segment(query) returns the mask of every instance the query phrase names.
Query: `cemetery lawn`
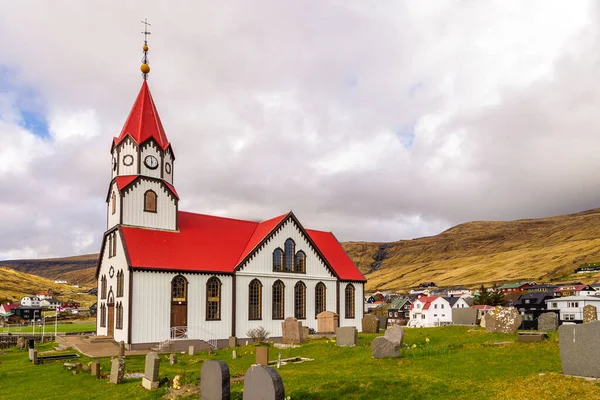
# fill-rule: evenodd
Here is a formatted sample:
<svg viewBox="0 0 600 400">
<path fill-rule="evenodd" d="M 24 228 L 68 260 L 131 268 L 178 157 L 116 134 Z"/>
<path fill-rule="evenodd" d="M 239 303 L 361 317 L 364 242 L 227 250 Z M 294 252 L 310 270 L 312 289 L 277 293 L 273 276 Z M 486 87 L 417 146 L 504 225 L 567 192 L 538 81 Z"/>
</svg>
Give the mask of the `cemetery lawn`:
<svg viewBox="0 0 600 400">
<path fill-rule="evenodd" d="M 96 323 L 72 323 L 68 324 L 58 324 L 57 331 L 61 333 L 88 332 L 94 332 L 96 329 Z M 0 328 L 0 333 L 11 333 L 17 335 L 20 333 L 33 333 L 33 327 L 29 326 L 19 328 L 11 327 L 10 329 L 4 328 Z M 53 334 L 55 331 L 55 326 L 52 322 L 52 324 L 46 324 L 45 329 L 45 333 L 49 334 Z M 36 325 L 35 330 L 36 333 L 41 333 L 42 331 L 40 327 Z"/>
<path fill-rule="evenodd" d="M 476 399 L 557 399 L 596 398 L 600 390 L 600 382 L 562 376 L 557 333 L 551 333 L 548 341 L 525 343 L 517 342 L 517 335 L 487 333 L 481 328 L 451 326 L 424 329 L 406 329 L 402 357 L 395 359 L 372 359 L 370 344 L 377 334 L 359 334 L 359 345 L 351 348 L 337 348 L 334 340 L 320 339 L 310 340 L 298 348 L 282 350 L 270 347 L 270 360 L 276 360 L 278 352 L 285 358 L 299 356 L 314 359 L 303 363 L 284 365 L 278 370 L 284 382 L 286 396 L 296 399 Z M 48 362 L 42 365 L 33 365 L 28 361 L 27 352 L 12 348 L 0 352 L 0 399 L 37 398 L 50 399 L 83 398 L 87 399 L 142 398 L 154 399 L 163 398 L 167 392 L 164 386 L 152 392 L 141 388 L 141 379 L 126 379 L 122 385 L 107 384 L 107 379 L 96 380 L 85 372 L 75 375 L 63 366 L 63 361 Z M 161 354 L 160 378 L 180 375 L 183 389 L 177 392 L 180 398 L 198 398 L 200 368 L 203 361 L 209 359 L 225 360 L 229 365 L 232 378 L 232 399 L 242 399 L 243 374 L 254 361 L 254 345 L 237 347 L 238 358 L 233 361 L 231 349 L 224 349 L 210 355 L 205 352 L 192 356 L 178 354 L 178 363 L 172 367 L 168 362 L 168 354 Z M 126 356 L 126 373 L 143 372 L 145 356 Z M 110 358 L 100 358 L 102 370 L 106 374 L 110 369 Z M 39 353 L 50 350 L 54 344 L 47 343 L 38 346 Z M 79 362 L 88 363 L 90 359 L 83 356 Z M 511 342 L 499 346 L 496 342 Z"/>
</svg>

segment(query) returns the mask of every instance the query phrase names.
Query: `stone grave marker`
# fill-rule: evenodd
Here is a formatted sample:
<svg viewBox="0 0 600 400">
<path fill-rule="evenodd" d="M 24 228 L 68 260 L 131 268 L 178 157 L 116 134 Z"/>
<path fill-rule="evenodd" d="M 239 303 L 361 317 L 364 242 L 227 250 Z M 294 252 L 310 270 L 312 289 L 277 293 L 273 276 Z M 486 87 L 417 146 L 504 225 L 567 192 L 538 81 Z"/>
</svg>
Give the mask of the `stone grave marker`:
<svg viewBox="0 0 600 400">
<path fill-rule="evenodd" d="M 265 346 L 256 346 L 255 349 L 255 356 L 256 358 L 255 363 L 259 365 L 269 366 L 268 365 L 268 360 L 269 348 Z"/>
<path fill-rule="evenodd" d="M 122 358 L 119 357 L 112 360 L 110 377 L 109 382 L 111 383 L 118 384 L 122 383 L 124 374 L 125 362 Z"/>
<path fill-rule="evenodd" d="M 302 323 L 295 318 L 291 317 L 287 317 L 282 324 L 282 343 L 302 343 L 303 337 Z"/>
<path fill-rule="evenodd" d="M 260 365 L 253 365 L 247 370 L 244 381 L 243 394 L 243 399 L 250 400 L 258 399 L 265 400 L 284 400 L 285 396 L 284 386 L 281 377 L 276 370 Z"/>
<path fill-rule="evenodd" d="M 159 387 L 159 378 L 160 359 L 156 352 L 150 352 L 146 355 L 145 362 L 145 371 L 144 376 L 142 379 L 142 386 L 147 389 L 155 389 Z"/>
<path fill-rule="evenodd" d="M 393 343 L 395 343 L 401 346 L 403 342 L 404 335 L 404 331 L 402 327 L 398 325 L 393 325 L 385 331 L 384 336 L 387 340 Z"/>
<path fill-rule="evenodd" d="M 97 378 L 97 379 L 101 377 L 101 369 L 100 362 L 97 360 L 95 360 L 91 362 L 91 375 Z"/>
<path fill-rule="evenodd" d="M 32 356 L 31 360 L 33 364 L 37 364 L 38 362 L 38 358 L 37 349 L 31 349 L 32 355 Z"/>
<path fill-rule="evenodd" d="M 302 326 L 302 341 L 304 341 L 308 340 L 310 332 L 309 327 Z"/>
<path fill-rule="evenodd" d="M 558 330 L 559 336 L 560 354 L 563 372 L 566 375 L 600 378 L 600 344 L 600 321 L 594 321 L 590 323 L 566 325 L 561 325 Z"/>
<path fill-rule="evenodd" d="M 590 304 L 583 306 L 583 322 L 586 323 L 590 322 L 597 321 L 597 308 L 594 306 Z"/>
<path fill-rule="evenodd" d="M 452 308 L 452 323 L 456 325 L 477 325 L 478 310 L 474 308 L 466 307 L 468 308 Z"/>
<path fill-rule="evenodd" d="M 362 332 L 365 333 L 378 333 L 379 331 L 379 321 L 376 316 L 375 316 L 371 314 L 366 314 L 362 319 Z"/>
<path fill-rule="evenodd" d="M 328 311 L 323 311 L 317 315 L 317 329 L 318 333 L 334 333 L 339 325 L 339 315 L 336 313 Z"/>
<path fill-rule="evenodd" d="M 237 337 L 235 336 L 230 336 L 228 346 L 231 347 L 237 347 Z"/>
<path fill-rule="evenodd" d="M 515 307 L 510 307 L 496 306 L 485 315 L 485 327 L 486 331 L 491 332 L 514 334 L 522 323 L 522 317 Z"/>
<path fill-rule="evenodd" d="M 201 371 L 200 394 L 200 400 L 230 400 L 230 374 L 228 366 L 224 361 L 208 360 L 203 363 Z"/>
<path fill-rule="evenodd" d="M 379 322 L 379 328 L 380 330 L 384 329 L 383 330 L 387 329 L 388 319 L 388 317 L 386 316 L 376 316 Z"/>
<path fill-rule="evenodd" d="M 171 353 L 169 357 L 169 361 L 170 365 L 174 365 L 177 364 L 177 354 L 175 353 Z"/>
<path fill-rule="evenodd" d="M 188 354 L 191 356 L 195 355 L 195 346 L 191 345 L 193 346 L 189 346 L 188 350 Z"/>
<path fill-rule="evenodd" d="M 381 336 L 376 338 L 372 342 L 372 354 L 374 358 L 383 358 L 400 357 L 400 348 L 401 344 L 396 342 L 392 342 L 385 337 Z"/>
<path fill-rule="evenodd" d="M 337 327 L 336 330 L 336 345 L 340 347 L 356 346 L 357 344 L 358 330 L 354 327 Z"/>
<path fill-rule="evenodd" d="M 546 312 L 541 314 L 538 318 L 538 331 L 547 332 L 553 332 L 557 330 L 559 323 L 558 318 L 558 314 L 553 312 Z"/>
<path fill-rule="evenodd" d="M 125 356 L 125 345 L 124 341 L 120 341 L 119 344 L 119 357 L 121 357 Z"/>
</svg>

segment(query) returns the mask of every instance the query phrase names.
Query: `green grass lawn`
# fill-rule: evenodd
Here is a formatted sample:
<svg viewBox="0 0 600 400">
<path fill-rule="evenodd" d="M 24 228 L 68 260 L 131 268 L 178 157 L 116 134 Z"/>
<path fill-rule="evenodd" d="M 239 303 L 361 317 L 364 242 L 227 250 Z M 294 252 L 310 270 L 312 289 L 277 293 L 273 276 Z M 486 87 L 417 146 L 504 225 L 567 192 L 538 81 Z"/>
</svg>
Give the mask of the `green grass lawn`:
<svg viewBox="0 0 600 400">
<path fill-rule="evenodd" d="M 280 351 L 283 358 L 300 356 L 314 359 L 303 363 L 287 365 L 278 370 L 284 382 L 286 393 L 292 399 L 514 399 L 557 399 L 598 398 L 600 383 L 563 376 L 561 372 L 558 341 L 555 332 L 546 342 L 522 343 L 516 341 L 518 335 L 490 334 L 479 328 L 457 327 L 443 327 L 424 329 L 406 329 L 405 344 L 400 359 L 372 359 L 370 343 L 377 335 L 359 334 L 359 346 L 351 348 L 337 348 L 335 342 L 324 339 L 311 340 L 297 349 L 270 349 L 270 359 L 275 359 Z M 107 384 L 107 379 L 96 380 L 86 373 L 74 375 L 58 361 L 35 366 L 28 362 L 27 353 L 13 348 L 0 353 L 0 399 L 65 399 L 160 398 L 166 394 L 165 387 L 152 391 L 145 391 L 141 386 L 141 379 L 131 379 L 120 385 Z M 254 346 L 237 347 L 238 359 L 232 361 L 230 348 L 211 354 L 203 353 L 193 356 L 179 355 L 178 365 L 169 366 L 168 355 L 162 355 L 160 376 L 172 378 L 178 373 L 184 386 L 181 397 L 198 398 L 198 378 L 203 360 L 211 359 L 225 360 L 229 365 L 232 378 L 232 399 L 242 399 L 243 374 L 254 361 Z M 143 372 L 144 356 L 127 356 L 126 361 L 126 372 Z M 108 372 L 110 368 L 110 358 L 100 359 L 103 371 Z M 39 345 L 39 352 L 51 349 L 52 344 Z M 501 341 L 515 341 L 506 345 L 489 345 Z M 87 363 L 91 360 L 82 356 L 82 362 Z"/>
<path fill-rule="evenodd" d="M 96 323 L 83 323 L 61 324 L 59 322 L 57 330 L 59 333 L 82 332 L 96 331 Z M 33 327 L 28 326 L 26 327 L 20 327 L 0 328 L 0 333 L 11 333 L 15 334 L 22 333 L 33 333 Z M 45 327 L 45 333 L 55 333 L 55 325 L 47 323 Z M 42 333 L 42 328 L 38 326 L 35 327 L 35 333 Z"/>
</svg>

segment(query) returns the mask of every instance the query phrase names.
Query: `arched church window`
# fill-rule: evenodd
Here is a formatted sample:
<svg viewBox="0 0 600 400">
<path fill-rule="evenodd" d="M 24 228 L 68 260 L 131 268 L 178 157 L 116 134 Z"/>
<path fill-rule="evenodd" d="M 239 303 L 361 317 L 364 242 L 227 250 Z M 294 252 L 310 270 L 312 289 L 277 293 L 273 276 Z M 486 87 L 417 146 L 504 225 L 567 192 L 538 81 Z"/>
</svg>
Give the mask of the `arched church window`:
<svg viewBox="0 0 600 400">
<path fill-rule="evenodd" d="M 117 273 L 117 297 L 122 297 L 124 292 L 124 274 L 123 270 L 119 270 Z"/>
<path fill-rule="evenodd" d="M 285 287 L 284 283 L 280 280 L 278 280 L 273 284 L 272 291 L 272 319 L 284 319 Z"/>
<path fill-rule="evenodd" d="M 301 250 L 296 253 L 295 259 L 294 272 L 306 273 L 306 254 Z"/>
<path fill-rule="evenodd" d="M 107 280 L 105 275 L 103 275 L 101 279 L 101 299 L 106 299 L 107 291 Z"/>
<path fill-rule="evenodd" d="M 294 290 L 294 307 L 295 311 L 294 314 L 295 318 L 300 319 L 306 319 L 306 288 L 305 284 L 301 281 L 296 283 Z"/>
<path fill-rule="evenodd" d="M 273 271 L 282 271 L 283 269 L 283 250 L 280 248 L 278 248 L 274 250 L 273 255 Z"/>
<path fill-rule="evenodd" d="M 315 288 L 315 317 L 320 313 L 324 311 L 326 311 L 326 289 L 325 285 L 321 282 L 318 282 Z"/>
<path fill-rule="evenodd" d="M 179 275 L 174 277 L 171 283 L 172 294 L 171 298 L 172 302 L 175 302 L 181 304 L 187 302 L 187 280 L 183 276 Z"/>
<path fill-rule="evenodd" d="M 111 214 L 115 214 L 116 212 L 116 196 L 115 192 L 112 192 L 111 199 Z"/>
<path fill-rule="evenodd" d="M 206 302 L 207 306 L 206 320 L 220 320 L 221 318 L 220 314 L 221 304 L 221 282 L 217 277 L 212 277 L 207 281 L 206 286 L 207 287 L 206 294 L 207 298 Z"/>
<path fill-rule="evenodd" d="M 106 307 L 104 303 L 101 303 L 100 310 L 100 327 L 106 327 Z"/>
<path fill-rule="evenodd" d="M 116 329 L 122 329 L 123 327 L 123 311 L 122 302 L 118 302 L 116 308 Z"/>
<path fill-rule="evenodd" d="M 249 285 L 249 320 L 258 320 L 262 319 L 262 286 L 261 282 L 257 279 L 253 279 Z"/>
<path fill-rule="evenodd" d="M 352 284 L 348 284 L 345 289 L 345 318 L 354 318 L 355 316 L 355 289 L 353 285 Z"/>
<path fill-rule="evenodd" d="M 285 270 L 290 272 L 293 271 L 294 264 L 295 248 L 295 242 L 290 238 L 288 238 L 285 242 Z"/>
<path fill-rule="evenodd" d="M 152 212 L 156 213 L 157 211 L 157 195 L 154 191 L 150 190 L 149 190 L 144 193 L 144 211 L 147 212 Z"/>
</svg>

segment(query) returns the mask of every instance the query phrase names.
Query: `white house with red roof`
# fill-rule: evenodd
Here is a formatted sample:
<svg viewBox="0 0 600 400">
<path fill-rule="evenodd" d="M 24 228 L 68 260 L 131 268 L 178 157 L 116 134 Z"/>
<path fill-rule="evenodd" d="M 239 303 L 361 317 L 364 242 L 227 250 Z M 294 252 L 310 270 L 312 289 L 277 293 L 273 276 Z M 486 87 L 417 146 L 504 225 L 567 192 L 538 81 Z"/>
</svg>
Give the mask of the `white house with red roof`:
<svg viewBox="0 0 600 400">
<path fill-rule="evenodd" d="M 438 296 L 423 296 L 414 301 L 410 309 L 410 315 L 409 326 L 422 327 L 431 327 L 449 324 L 452 324 L 452 307 L 448 301 L 442 297 Z"/>
<path fill-rule="evenodd" d="M 255 222 L 179 211 L 179 195 L 174 187 L 175 155 L 165 133 L 147 83 L 145 79 L 120 135 L 111 142 L 112 172 L 107 194 L 107 230 L 104 235 L 96 276 L 98 280 L 98 304 L 97 335 L 113 337 L 117 341 L 123 341 L 131 348 L 147 348 L 169 340 L 181 338 L 225 341 L 231 336 L 245 338 L 250 329 L 264 327 L 274 338 L 282 335 L 282 321 L 288 317 L 296 317 L 306 326 L 317 330 L 316 315 L 323 311 L 338 312 L 340 326 L 354 326 L 361 330 L 365 279 L 331 232 L 306 229 L 292 212 L 260 222 Z"/>
</svg>

